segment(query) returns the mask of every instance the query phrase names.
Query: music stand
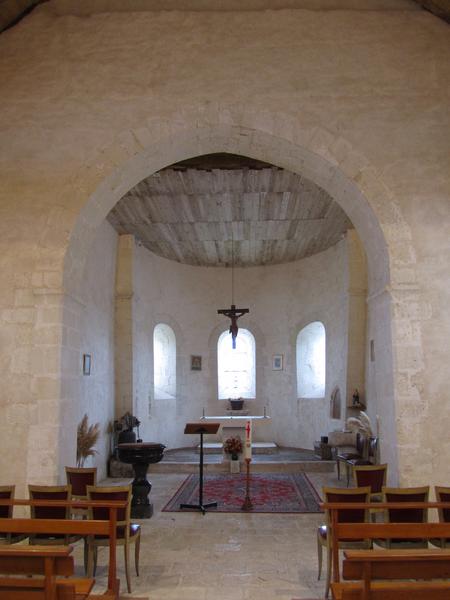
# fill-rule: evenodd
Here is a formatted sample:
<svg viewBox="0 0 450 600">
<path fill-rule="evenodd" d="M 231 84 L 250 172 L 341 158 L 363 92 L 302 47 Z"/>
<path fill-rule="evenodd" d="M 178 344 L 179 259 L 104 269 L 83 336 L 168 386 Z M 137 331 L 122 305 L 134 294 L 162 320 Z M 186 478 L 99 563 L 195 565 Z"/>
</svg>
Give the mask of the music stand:
<svg viewBox="0 0 450 600">
<path fill-rule="evenodd" d="M 199 499 L 198 504 L 180 504 L 180 509 L 187 508 L 198 510 L 205 514 L 207 508 L 213 507 L 217 507 L 217 502 L 212 502 L 205 504 L 203 502 L 203 438 L 204 434 L 216 434 L 221 424 L 217 423 L 187 423 L 185 427 L 184 434 L 200 434 L 200 451 L 199 474 Z"/>
</svg>

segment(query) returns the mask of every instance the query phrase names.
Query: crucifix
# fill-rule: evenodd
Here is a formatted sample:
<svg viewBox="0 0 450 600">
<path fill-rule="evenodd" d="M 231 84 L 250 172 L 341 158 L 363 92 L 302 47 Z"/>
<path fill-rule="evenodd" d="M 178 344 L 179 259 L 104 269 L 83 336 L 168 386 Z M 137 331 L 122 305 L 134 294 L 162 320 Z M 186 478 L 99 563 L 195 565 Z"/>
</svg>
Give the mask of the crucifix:
<svg viewBox="0 0 450 600">
<path fill-rule="evenodd" d="M 231 322 L 229 330 L 232 336 L 232 346 L 234 350 L 236 347 L 236 339 L 238 331 L 237 319 L 244 314 L 249 313 L 249 309 L 237 309 L 233 303 L 230 309 L 219 309 L 217 314 L 223 314 L 231 319 Z"/>
</svg>

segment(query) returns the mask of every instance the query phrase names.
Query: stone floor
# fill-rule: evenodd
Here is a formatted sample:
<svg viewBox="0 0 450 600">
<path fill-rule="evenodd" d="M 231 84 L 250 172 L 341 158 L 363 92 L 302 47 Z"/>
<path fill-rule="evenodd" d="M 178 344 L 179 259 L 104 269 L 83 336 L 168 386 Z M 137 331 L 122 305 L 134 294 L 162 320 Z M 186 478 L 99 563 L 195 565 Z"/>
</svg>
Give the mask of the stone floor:
<svg viewBox="0 0 450 600">
<path fill-rule="evenodd" d="M 151 494 L 155 512 L 151 519 L 142 521 L 142 537 L 140 559 L 140 577 L 132 573 L 133 596 L 147 596 L 152 600 L 284 600 L 312 598 L 323 598 L 325 580 L 317 581 L 316 526 L 323 520 L 319 514 L 281 514 L 277 515 L 259 514 L 232 514 L 162 513 L 162 508 L 185 479 L 186 474 L 156 473 L 150 476 L 153 486 Z M 105 590 L 107 573 L 107 548 L 99 550 L 96 591 Z M 320 493 L 322 485 L 340 486 L 334 473 L 311 472 L 307 474 Z M 122 548 L 118 548 L 118 575 L 121 580 L 122 593 L 126 589 Z M 76 549 L 76 564 L 82 563 L 82 548 L 80 544 Z M 115 478 L 114 483 L 121 483 Z"/>
</svg>

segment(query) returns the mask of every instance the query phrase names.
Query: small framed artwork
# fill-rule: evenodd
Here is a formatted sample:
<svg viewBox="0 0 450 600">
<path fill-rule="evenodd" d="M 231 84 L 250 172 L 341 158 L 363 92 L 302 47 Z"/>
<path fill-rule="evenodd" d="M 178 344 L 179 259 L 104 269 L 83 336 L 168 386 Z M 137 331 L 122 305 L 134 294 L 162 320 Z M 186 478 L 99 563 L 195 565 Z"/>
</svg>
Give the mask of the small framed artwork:
<svg viewBox="0 0 450 600">
<path fill-rule="evenodd" d="M 202 369 L 202 356 L 195 355 L 191 355 L 191 370 L 197 371 L 201 371 Z"/>
<path fill-rule="evenodd" d="M 280 371 L 283 370 L 283 355 L 281 354 L 275 354 L 277 355 L 273 355 L 272 368 L 272 370 Z"/>
<path fill-rule="evenodd" d="M 83 375 L 90 375 L 91 369 L 91 355 L 89 354 L 83 354 Z"/>
</svg>

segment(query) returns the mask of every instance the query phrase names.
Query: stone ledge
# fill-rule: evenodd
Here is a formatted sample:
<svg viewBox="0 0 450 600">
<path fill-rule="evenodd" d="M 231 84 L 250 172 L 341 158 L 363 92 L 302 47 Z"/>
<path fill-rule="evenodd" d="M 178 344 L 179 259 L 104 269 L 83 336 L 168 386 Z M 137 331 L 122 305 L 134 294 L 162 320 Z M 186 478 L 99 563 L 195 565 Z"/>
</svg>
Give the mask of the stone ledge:
<svg viewBox="0 0 450 600">
<path fill-rule="evenodd" d="M 255 454 L 274 454 L 277 452 L 278 448 L 277 444 L 273 442 L 252 442 L 252 452 Z M 219 442 L 213 443 L 204 443 L 204 454 L 215 454 L 222 453 L 223 449 L 223 443 Z M 197 453 L 199 453 L 200 446 L 198 445 L 196 449 Z"/>
</svg>

